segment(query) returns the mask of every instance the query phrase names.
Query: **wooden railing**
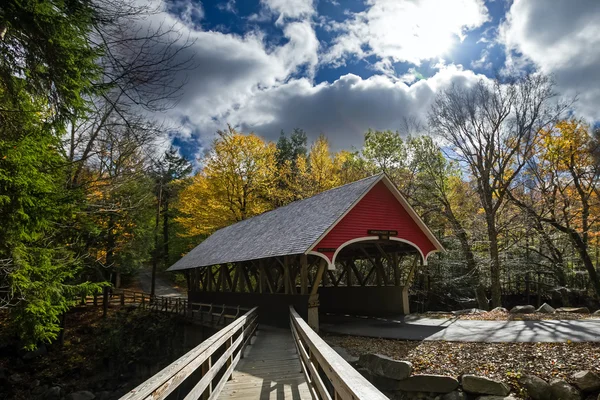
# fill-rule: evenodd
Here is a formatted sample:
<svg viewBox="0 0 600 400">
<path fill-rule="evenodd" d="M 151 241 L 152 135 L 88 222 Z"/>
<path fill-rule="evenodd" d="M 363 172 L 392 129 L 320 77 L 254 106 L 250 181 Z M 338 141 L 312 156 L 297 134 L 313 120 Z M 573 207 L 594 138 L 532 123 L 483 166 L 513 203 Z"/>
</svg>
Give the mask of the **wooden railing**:
<svg viewBox="0 0 600 400">
<path fill-rule="evenodd" d="M 388 398 L 367 380 L 349 364 L 316 333 L 307 324 L 298 314 L 292 306 L 290 306 L 290 326 L 304 375 L 312 395 L 313 399 L 383 400 Z"/>
<path fill-rule="evenodd" d="M 219 394 L 225 384 L 229 379 L 235 367 L 242 356 L 246 345 L 250 340 L 257 327 L 257 306 L 231 323 L 152 377 L 121 398 L 121 400 L 164 399 L 181 385 L 189 377 L 200 368 L 201 377 L 184 398 L 185 400 L 198 399 L 213 399 Z M 217 377 L 219 382 L 212 385 Z M 185 382 L 186 388 L 189 382 Z"/>
<path fill-rule="evenodd" d="M 202 323 L 207 323 L 214 326 L 226 324 L 234 320 L 249 309 L 244 307 L 221 304 L 214 304 L 193 302 L 189 302 L 187 298 L 183 297 L 152 296 L 148 293 L 121 289 L 117 289 L 109 293 L 107 297 L 107 305 L 134 305 L 147 310 L 164 312 L 176 314 L 184 316 L 194 321 Z M 93 295 L 81 296 L 81 304 L 97 306 L 102 306 L 104 303 L 104 298 L 101 292 Z"/>
</svg>

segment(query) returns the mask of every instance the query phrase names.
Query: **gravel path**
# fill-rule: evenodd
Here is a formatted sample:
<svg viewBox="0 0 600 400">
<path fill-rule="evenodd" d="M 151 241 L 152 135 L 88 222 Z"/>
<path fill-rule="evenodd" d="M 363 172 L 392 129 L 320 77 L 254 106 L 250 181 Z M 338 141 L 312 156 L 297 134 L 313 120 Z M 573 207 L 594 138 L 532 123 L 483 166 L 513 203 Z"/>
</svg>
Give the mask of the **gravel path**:
<svg viewBox="0 0 600 400">
<path fill-rule="evenodd" d="M 157 275 L 155 283 L 155 291 L 157 296 L 176 297 L 187 297 L 187 293 L 185 291 L 181 291 L 177 288 L 170 282 L 161 278 L 161 277 Z M 138 275 L 138 279 L 141 290 L 149 294 L 151 290 L 151 280 L 152 274 L 151 270 L 141 270 Z"/>
<path fill-rule="evenodd" d="M 438 341 L 475 342 L 530 342 L 600 342 L 600 319 L 577 320 L 510 321 L 487 321 L 423 318 L 402 317 L 394 318 L 367 318 L 344 316 L 324 315 L 321 321 L 320 327 L 323 331 L 338 334 L 392 339 Z"/>
</svg>

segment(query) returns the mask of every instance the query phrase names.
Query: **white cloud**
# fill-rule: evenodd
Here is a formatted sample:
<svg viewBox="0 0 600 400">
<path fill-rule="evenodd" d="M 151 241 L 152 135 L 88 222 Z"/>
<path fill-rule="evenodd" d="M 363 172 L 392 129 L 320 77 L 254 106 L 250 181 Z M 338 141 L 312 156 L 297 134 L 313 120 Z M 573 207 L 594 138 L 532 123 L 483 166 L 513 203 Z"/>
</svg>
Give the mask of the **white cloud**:
<svg viewBox="0 0 600 400">
<path fill-rule="evenodd" d="M 269 139 L 276 140 L 282 128 L 288 132 L 297 127 L 305 129 L 312 140 L 324 132 L 337 149 L 361 145 L 364 133 L 368 128 L 379 129 L 401 129 L 404 117 L 414 117 L 424 120 L 434 97 L 441 90 L 452 84 L 469 85 L 484 77 L 450 64 L 443 68 L 433 76 L 419 81 L 410 86 L 385 76 L 377 75 L 365 80 L 353 74 L 344 75 L 334 82 L 314 85 L 307 79 L 297 79 L 257 93 L 249 99 L 247 103 L 226 115 L 224 120 L 239 126 L 245 131 L 252 130 Z"/>
<path fill-rule="evenodd" d="M 361 58 L 373 55 L 388 62 L 410 62 L 418 65 L 424 60 L 440 57 L 449 50 L 456 41 L 463 40 L 468 30 L 478 27 L 488 20 L 487 10 L 482 0 L 446 0 L 442 1 L 432 0 L 413 1 L 407 0 L 368 0 L 368 10 L 354 14 L 342 23 L 330 22 L 328 29 L 340 32 L 324 58 L 324 62 L 342 66 L 348 57 L 354 56 Z"/>
<path fill-rule="evenodd" d="M 600 2 L 595 0 L 583 1 L 570 1 L 566 0 L 553 2 L 551 8 L 546 0 L 533 0 L 525 1 L 515 0 L 508 13 L 505 23 L 500 27 L 499 40 L 506 45 L 508 56 L 508 67 L 520 67 L 524 61 L 514 53 L 520 53 L 523 57 L 536 65 L 542 72 L 555 74 L 560 92 L 568 96 L 580 95 L 576 107 L 585 118 L 600 120 L 600 67 Z"/>
<path fill-rule="evenodd" d="M 187 0 L 174 0 L 174 1 L 166 3 L 166 7 L 169 12 L 178 16 L 182 22 L 187 26 L 193 29 L 198 25 L 200 20 L 204 19 L 204 10 L 201 3 L 199 1 Z"/>
<path fill-rule="evenodd" d="M 313 0 L 261 0 L 261 3 L 273 13 L 278 15 L 277 23 L 282 23 L 284 19 L 288 18 L 293 19 L 304 19 L 312 16 L 315 12 Z"/>
</svg>

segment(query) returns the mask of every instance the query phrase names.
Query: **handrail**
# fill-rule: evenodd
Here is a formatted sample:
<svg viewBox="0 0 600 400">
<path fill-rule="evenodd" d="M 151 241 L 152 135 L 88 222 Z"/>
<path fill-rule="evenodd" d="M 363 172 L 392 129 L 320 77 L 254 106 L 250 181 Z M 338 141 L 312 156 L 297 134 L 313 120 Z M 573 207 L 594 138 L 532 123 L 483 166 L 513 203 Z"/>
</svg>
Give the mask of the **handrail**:
<svg viewBox="0 0 600 400">
<path fill-rule="evenodd" d="M 303 371 L 313 399 L 383 400 L 388 398 L 359 373 L 322 339 L 309 326 L 298 314 L 292 306 L 290 306 L 290 326 Z"/>
<path fill-rule="evenodd" d="M 185 400 L 198 399 L 203 394 L 208 398 L 213 398 L 220 392 L 232 373 L 239 360 L 243 356 L 244 348 L 251 338 L 258 324 L 257 319 L 257 307 L 255 307 L 207 339 L 199 345 L 141 384 L 124 396 L 119 400 L 155 400 L 164 399 L 171 393 L 199 368 L 201 368 L 202 376 L 189 393 L 185 396 Z M 213 387 L 212 382 L 224 368 L 226 368 L 218 383 Z M 218 359 L 213 360 L 213 356 L 219 349 L 223 351 L 218 353 Z"/>
</svg>

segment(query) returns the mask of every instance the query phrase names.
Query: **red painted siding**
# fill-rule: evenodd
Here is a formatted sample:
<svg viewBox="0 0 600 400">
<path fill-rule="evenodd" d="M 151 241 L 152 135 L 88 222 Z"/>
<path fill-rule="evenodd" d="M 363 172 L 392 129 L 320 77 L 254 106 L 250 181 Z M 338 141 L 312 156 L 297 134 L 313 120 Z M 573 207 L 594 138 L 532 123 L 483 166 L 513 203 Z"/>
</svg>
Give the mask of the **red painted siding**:
<svg viewBox="0 0 600 400">
<path fill-rule="evenodd" d="M 329 248 L 336 249 L 345 242 L 357 238 L 368 236 L 367 230 L 394 230 L 398 231 L 397 237 L 411 242 L 418 246 L 425 256 L 431 251 L 435 250 L 435 246 L 427 237 L 383 182 L 378 182 L 360 201 L 313 249 L 315 252 L 319 248 Z M 335 252 L 322 252 L 331 260 Z"/>
</svg>

